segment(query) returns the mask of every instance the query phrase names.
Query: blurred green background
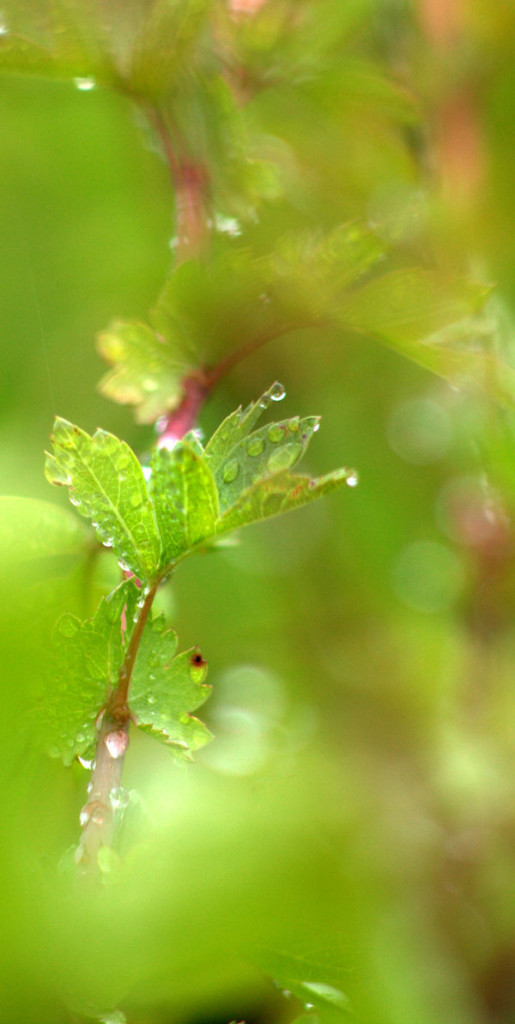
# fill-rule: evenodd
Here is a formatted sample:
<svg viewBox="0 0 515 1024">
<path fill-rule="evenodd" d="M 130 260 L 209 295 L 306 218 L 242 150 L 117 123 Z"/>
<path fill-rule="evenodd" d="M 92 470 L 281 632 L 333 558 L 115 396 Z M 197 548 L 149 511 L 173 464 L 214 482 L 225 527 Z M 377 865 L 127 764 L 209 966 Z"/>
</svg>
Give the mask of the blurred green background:
<svg viewBox="0 0 515 1024">
<path fill-rule="evenodd" d="M 440 380 L 372 339 L 333 330 L 284 336 L 257 352 L 224 380 L 201 414 L 206 437 L 230 410 L 255 398 L 276 378 L 288 390 L 280 415 L 323 415 L 305 467 L 318 474 L 344 464 L 359 469 L 360 487 L 242 533 L 240 545 L 187 561 L 161 599 L 184 648 L 198 643 L 209 662 L 213 695 L 203 714 L 217 739 L 183 772 L 147 737 L 134 737 L 127 763 L 127 782 L 139 802 L 125 880 L 98 893 L 81 888 L 57 865 L 76 837 L 88 774 L 77 765 L 71 771 L 31 753 L 29 704 L 48 628 L 60 609 L 82 610 L 84 566 L 52 563 L 30 575 L 7 557 L 2 600 L 2 862 L 0 1020 L 62 1024 L 123 1009 L 130 1024 L 291 1021 L 302 1014 L 331 1024 L 356 1018 L 366 1024 L 508 1024 L 515 1021 L 515 589 L 512 517 L 515 495 L 514 411 Z M 270 200 L 275 232 L 365 218 L 392 244 L 399 265 L 429 266 L 499 284 L 488 313 L 496 323 L 491 352 L 513 366 L 515 86 L 515 10 L 510 1 L 448 3 L 365 0 L 361 3 L 321 3 L 314 21 L 321 33 L 301 38 L 306 67 L 292 78 L 278 72 L 247 104 L 244 123 L 262 157 L 279 168 Z M 145 319 L 172 265 L 173 204 L 167 171 L 127 98 L 102 87 L 83 91 L 70 82 L 4 74 L 0 78 L 0 212 L 3 269 L 0 279 L 1 492 L 65 503 L 43 478 L 43 456 L 55 413 L 90 431 L 101 425 L 145 453 L 153 442 L 152 428 L 135 426 L 131 410 L 107 402 L 96 389 L 104 368 L 93 339 L 113 317 Z M 258 69 L 275 60 L 264 10 L 252 56 Z M 110 581 L 109 555 L 102 556 L 94 577 L 97 590 Z"/>
</svg>

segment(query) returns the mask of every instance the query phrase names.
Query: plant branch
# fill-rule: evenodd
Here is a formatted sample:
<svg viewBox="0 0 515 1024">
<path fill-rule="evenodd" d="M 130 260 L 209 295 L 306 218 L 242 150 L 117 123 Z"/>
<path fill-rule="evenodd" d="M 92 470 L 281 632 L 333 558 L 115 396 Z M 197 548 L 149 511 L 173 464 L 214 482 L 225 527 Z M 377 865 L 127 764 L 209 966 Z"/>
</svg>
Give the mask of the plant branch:
<svg viewBox="0 0 515 1024">
<path fill-rule="evenodd" d="M 120 672 L 118 685 L 109 699 L 106 710 L 111 714 L 115 721 L 122 725 L 129 720 L 130 715 L 127 705 L 129 689 L 135 662 L 142 636 L 158 587 L 158 583 L 154 583 L 146 592 L 127 650 L 126 656 Z"/>
<path fill-rule="evenodd" d="M 312 322 L 291 322 L 275 330 L 251 339 L 232 351 L 223 359 L 205 371 L 206 393 L 215 387 L 223 377 L 227 375 L 234 367 L 268 343 L 295 330 L 301 330 L 313 327 L 328 326 L 321 321 Z"/>
<path fill-rule="evenodd" d="M 208 233 L 207 203 L 208 175 L 205 167 L 188 156 L 178 132 L 173 136 L 161 112 L 156 106 L 146 105 L 144 109 L 148 120 L 159 139 L 168 168 L 175 196 L 176 210 L 176 233 L 177 239 L 175 251 L 177 263 L 198 255 L 205 247 Z"/>
<path fill-rule="evenodd" d="M 88 801 L 81 810 L 80 820 L 83 832 L 76 856 L 77 862 L 85 872 L 96 876 L 99 870 L 98 855 L 100 848 L 112 846 L 115 832 L 117 814 L 124 801 L 120 801 L 121 785 L 125 755 L 129 745 L 130 714 L 128 706 L 129 687 L 144 628 L 158 587 L 156 582 L 146 594 L 133 631 L 119 676 L 118 685 L 111 695 L 105 708 L 99 715 L 95 759 L 92 766 L 92 775 L 88 790 Z"/>
</svg>

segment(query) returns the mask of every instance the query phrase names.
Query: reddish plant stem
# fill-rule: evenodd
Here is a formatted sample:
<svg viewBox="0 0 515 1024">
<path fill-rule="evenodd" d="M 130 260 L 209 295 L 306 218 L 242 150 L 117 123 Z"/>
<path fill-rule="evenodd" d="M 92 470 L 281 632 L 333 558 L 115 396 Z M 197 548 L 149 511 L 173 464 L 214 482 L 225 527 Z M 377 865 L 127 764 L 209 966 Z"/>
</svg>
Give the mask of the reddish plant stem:
<svg viewBox="0 0 515 1024">
<path fill-rule="evenodd" d="M 111 715 L 105 712 L 102 717 L 97 739 L 95 759 L 90 783 L 88 787 L 88 801 L 81 810 L 82 837 L 76 853 L 76 861 L 86 873 L 95 876 L 99 873 L 98 854 L 102 846 L 111 847 L 114 839 L 116 809 L 113 803 L 112 796 L 121 786 L 125 754 L 129 741 L 128 734 L 129 724 L 128 719 L 122 727 Z M 118 757 L 113 757 L 105 741 L 109 735 L 118 734 L 118 746 L 121 752 Z"/>
<path fill-rule="evenodd" d="M 205 248 L 208 236 L 207 200 L 209 179 L 206 168 L 189 157 L 178 132 L 171 133 L 168 125 L 159 109 L 153 105 L 145 107 L 146 115 L 158 138 L 168 167 L 175 196 L 176 210 L 176 232 L 177 238 L 175 252 L 177 264 L 197 255 Z"/>
<path fill-rule="evenodd" d="M 156 582 L 146 593 L 129 643 L 126 656 L 120 672 L 118 685 L 109 699 L 106 710 L 119 725 L 123 726 L 128 722 L 130 715 L 127 704 L 130 684 L 135 662 L 142 636 L 158 587 Z"/>
<path fill-rule="evenodd" d="M 99 717 L 95 756 L 90 784 L 88 788 L 88 800 L 81 812 L 82 837 L 76 855 L 77 862 L 87 873 L 98 875 L 98 854 L 101 848 L 112 846 L 115 832 L 117 807 L 113 796 L 120 789 L 125 756 L 129 743 L 130 710 L 128 706 L 129 688 L 140 643 L 158 586 L 158 582 L 147 592 L 131 637 L 119 676 L 118 684 Z"/>
<path fill-rule="evenodd" d="M 291 322 L 275 330 L 250 340 L 231 352 L 216 364 L 205 371 L 206 393 L 215 387 L 223 377 L 229 373 L 234 367 L 270 342 L 284 335 L 296 330 L 326 326 L 322 321 L 304 322 Z"/>
<path fill-rule="evenodd" d="M 210 390 L 210 385 L 207 375 L 202 369 L 183 379 L 182 384 L 182 398 L 177 408 L 170 413 L 160 425 L 160 433 L 157 442 L 157 447 L 172 447 L 189 431 L 194 428 L 200 410 Z"/>
</svg>

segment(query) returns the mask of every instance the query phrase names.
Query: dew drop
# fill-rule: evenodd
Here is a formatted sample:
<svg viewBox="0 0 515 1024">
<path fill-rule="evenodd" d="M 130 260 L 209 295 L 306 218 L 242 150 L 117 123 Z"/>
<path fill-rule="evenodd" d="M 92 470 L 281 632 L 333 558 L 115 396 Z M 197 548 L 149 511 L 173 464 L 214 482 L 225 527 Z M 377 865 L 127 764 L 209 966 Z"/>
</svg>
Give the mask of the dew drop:
<svg viewBox="0 0 515 1024">
<path fill-rule="evenodd" d="M 89 805 L 85 805 L 81 810 L 79 815 L 79 819 L 80 825 L 83 828 L 89 823 L 91 815 L 90 809 Z"/>
<path fill-rule="evenodd" d="M 116 1009 L 103 1014 L 99 1019 L 99 1024 L 127 1024 L 127 1019 L 125 1015 L 122 1011 Z"/>
<path fill-rule="evenodd" d="M 294 433 L 295 432 L 299 429 L 300 421 L 300 417 L 296 417 L 292 418 L 288 423 L 288 427 L 290 431 L 290 432 Z"/>
<path fill-rule="evenodd" d="M 314 433 L 318 432 L 320 428 L 320 423 L 318 419 L 313 425 L 312 429 L 313 433 Z"/>
<path fill-rule="evenodd" d="M 75 495 L 71 494 L 69 498 L 71 504 L 76 507 L 80 507 L 81 503 L 80 499 Z"/>
<path fill-rule="evenodd" d="M 284 429 L 281 425 L 277 424 L 272 424 L 268 430 L 268 438 L 271 443 L 278 443 L 283 440 L 284 436 Z"/>
<path fill-rule="evenodd" d="M 104 743 L 110 755 L 114 759 L 118 759 L 124 755 L 129 745 L 129 740 L 127 732 L 123 730 L 117 730 L 109 733 L 104 739 Z"/>
<path fill-rule="evenodd" d="M 114 787 L 110 790 L 109 799 L 113 810 L 125 810 L 129 804 L 129 795 L 127 791 L 124 787 Z"/>
<path fill-rule="evenodd" d="M 139 492 L 135 492 L 130 495 L 129 500 L 130 506 L 135 509 L 141 506 L 143 499 Z"/>
<path fill-rule="evenodd" d="M 97 807 L 92 813 L 90 819 L 92 823 L 101 826 L 104 824 L 104 815 L 101 809 Z"/>
<path fill-rule="evenodd" d="M 269 397 L 273 401 L 280 401 L 284 399 L 287 392 L 281 382 L 275 382 L 271 387 L 268 392 Z"/>
<path fill-rule="evenodd" d="M 247 454 L 252 457 L 257 457 L 263 452 L 264 448 L 264 441 L 262 437 L 257 437 L 250 440 L 247 446 Z"/>
<path fill-rule="evenodd" d="M 78 755 L 78 760 L 81 765 L 87 770 L 91 770 L 92 769 L 93 761 L 89 759 L 79 756 Z"/>
<path fill-rule="evenodd" d="M 322 982 L 302 981 L 303 988 L 307 989 L 310 993 L 315 995 L 334 1006 L 347 1011 L 349 1007 L 349 1001 L 347 996 L 337 988 Z"/>
<path fill-rule="evenodd" d="M 214 229 L 221 233 L 225 233 L 232 237 L 236 237 L 242 234 L 242 230 L 241 226 L 236 218 L 222 215 L 217 213 L 215 216 Z"/>
<path fill-rule="evenodd" d="M 3 16 L 0 13 L 0 37 L 3 36 L 7 35 L 9 33 L 9 29 L 7 24 Z"/>
<path fill-rule="evenodd" d="M 85 738 L 85 734 L 81 732 L 78 732 L 75 737 L 77 742 L 80 743 L 84 742 Z"/>
<path fill-rule="evenodd" d="M 357 486 L 359 482 L 359 477 L 357 471 L 351 470 L 345 481 L 348 486 L 353 488 Z"/>
<path fill-rule="evenodd" d="M 277 472 L 291 467 L 298 459 L 302 453 L 302 445 L 298 443 L 293 443 L 286 445 L 272 454 L 268 460 L 267 467 L 270 472 Z"/>
<path fill-rule="evenodd" d="M 108 538 L 102 542 L 104 547 L 108 548 L 112 548 L 113 546 L 113 538 Z"/>
<path fill-rule="evenodd" d="M 73 81 L 75 86 L 79 91 L 86 92 L 94 90 L 96 87 L 96 83 L 95 79 L 91 76 L 86 76 L 84 77 L 75 77 Z"/>
<path fill-rule="evenodd" d="M 230 459 L 225 465 L 223 471 L 223 481 L 226 483 L 230 483 L 235 480 L 238 475 L 239 471 L 239 462 L 235 459 Z"/>
</svg>

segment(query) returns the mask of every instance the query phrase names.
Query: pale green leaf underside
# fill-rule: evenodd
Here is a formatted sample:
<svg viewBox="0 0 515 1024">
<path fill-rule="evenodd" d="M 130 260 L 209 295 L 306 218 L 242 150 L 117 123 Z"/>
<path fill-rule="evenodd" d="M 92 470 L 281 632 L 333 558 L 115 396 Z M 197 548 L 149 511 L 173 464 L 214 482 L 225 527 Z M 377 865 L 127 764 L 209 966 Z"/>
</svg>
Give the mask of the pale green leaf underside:
<svg viewBox="0 0 515 1024">
<path fill-rule="evenodd" d="M 90 519 L 102 542 L 112 546 L 115 552 L 135 575 L 144 580 L 152 580 L 156 574 L 161 560 L 161 541 L 142 470 L 135 454 L 128 445 L 111 434 L 98 430 L 92 437 L 67 421 L 57 418 L 54 427 L 53 441 L 54 455 L 47 455 L 45 471 L 50 482 L 68 487 L 71 501 L 85 518 Z"/>
<path fill-rule="evenodd" d="M 56 624 L 48 667 L 45 693 L 37 709 L 36 722 L 45 748 L 51 756 L 61 757 L 65 764 L 70 764 L 75 756 L 91 752 L 95 741 L 95 722 L 109 690 L 116 685 L 130 634 L 122 634 L 121 624 L 122 612 L 126 608 L 126 621 L 131 626 L 139 590 L 132 581 L 125 581 L 101 602 L 94 617 L 83 622 L 71 614 L 64 614 Z"/>
<path fill-rule="evenodd" d="M 211 738 L 209 730 L 190 713 L 203 704 L 210 694 L 211 687 L 203 683 L 207 668 L 196 648 L 174 657 L 177 641 L 175 633 L 164 628 L 164 620 L 157 618 L 145 631 L 136 661 L 131 686 L 129 701 L 131 712 L 140 728 L 151 733 L 158 739 L 167 745 L 178 755 L 188 758 L 191 752 L 206 744 Z"/>
<path fill-rule="evenodd" d="M 98 352 L 114 367 L 100 380 L 99 388 L 102 393 L 117 402 L 136 406 L 136 420 L 141 423 L 152 423 L 162 414 L 176 407 L 182 391 L 181 382 L 190 370 L 187 362 L 176 350 L 162 341 L 150 327 L 139 323 L 115 322 L 108 330 L 100 334 L 97 341 Z"/>
<path fill-rule="evenodd" d="M 421 342 L 435 332 L 446 326 L 462 319 L 481 307 L 488 293 L 488 289 L 466 280 L 456 281 L 438 273 L 414 268 L 390 271 L 368 282 L 343 298 L 339 310 L 339 317 L 343 323 L 357 330 L 377 335 L 388 343 L 399 347 Z"/>
</svg>

